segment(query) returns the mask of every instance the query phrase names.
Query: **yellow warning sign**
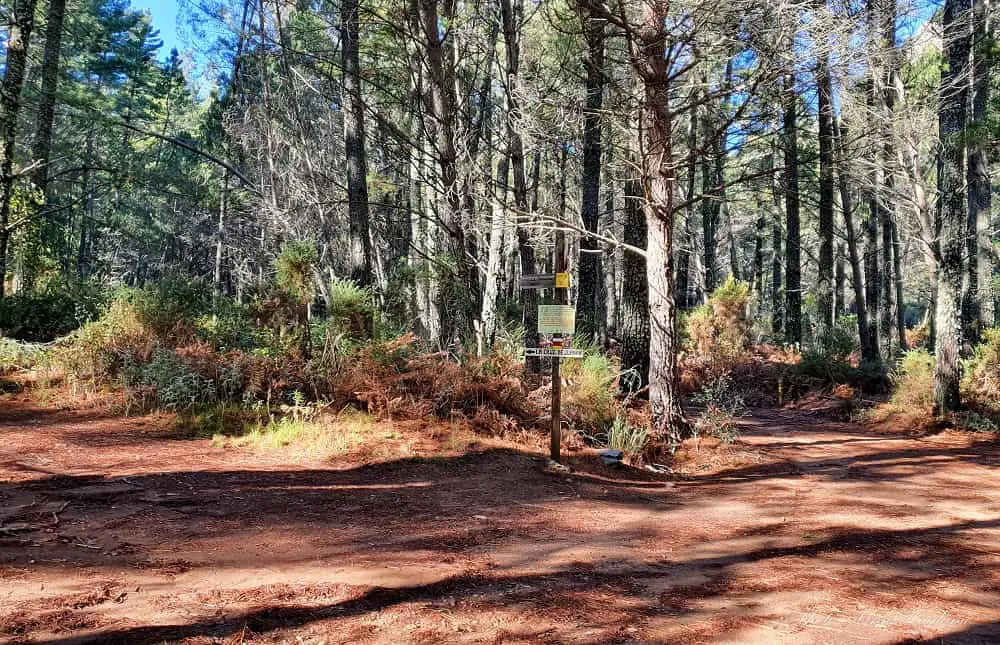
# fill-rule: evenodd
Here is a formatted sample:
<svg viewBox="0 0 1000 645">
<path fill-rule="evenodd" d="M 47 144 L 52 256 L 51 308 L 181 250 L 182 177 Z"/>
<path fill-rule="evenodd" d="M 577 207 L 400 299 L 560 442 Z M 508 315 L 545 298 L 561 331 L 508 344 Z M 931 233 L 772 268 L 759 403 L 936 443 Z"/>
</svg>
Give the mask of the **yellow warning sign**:
<svg viewBox="0 0 1000 645">
<path fill-rule="evenodd" d="M 570 273 L 563 272 L 555 274 L 555 288 L 569 288 L 570 285 L 569 274 Z"/>
</svg>

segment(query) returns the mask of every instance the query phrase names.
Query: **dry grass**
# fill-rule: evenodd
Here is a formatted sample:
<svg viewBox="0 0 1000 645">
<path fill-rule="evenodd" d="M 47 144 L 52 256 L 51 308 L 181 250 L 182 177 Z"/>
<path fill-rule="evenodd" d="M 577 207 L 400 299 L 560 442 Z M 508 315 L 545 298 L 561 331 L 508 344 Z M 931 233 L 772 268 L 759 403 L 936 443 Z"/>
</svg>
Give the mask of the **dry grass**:
<svg viewBox="0 0 1000 645">
<path fill-rule="evenodd" d="M 321 457 L 339 456 L 351 452 L 376 437 L 375 419 L 369 415 L 348 408 L 335 415 L 320 415 L 315 418 L 305 418 L 287 417 L 256 424 L 246 434 L 234 436 L 219 434 L 212 437 L 212 445 L 218 447 L 246 447 L 259 450 L 271 450 L 286 449 Z"/>
</svg>

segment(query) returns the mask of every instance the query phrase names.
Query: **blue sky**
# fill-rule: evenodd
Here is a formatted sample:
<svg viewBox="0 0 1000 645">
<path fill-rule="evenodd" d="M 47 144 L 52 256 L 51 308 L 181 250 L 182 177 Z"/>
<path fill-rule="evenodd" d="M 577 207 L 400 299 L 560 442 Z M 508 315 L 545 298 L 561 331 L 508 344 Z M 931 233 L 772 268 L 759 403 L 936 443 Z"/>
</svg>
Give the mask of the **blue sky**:
<svg viewBox="0 0 1000 645">
<path fill-rule="evenodd" d="M 161 58 L 166 58 L 173 47 L 181 51 L 183 50 L 177 31 L 177 24 L 178 4 L 177 0 L 132 0 L 132 6 L 137 9 L 146 9 L 151 13 L 153 25 L 159 31 L 163 44 L 160 54 Z"/>
</svg>

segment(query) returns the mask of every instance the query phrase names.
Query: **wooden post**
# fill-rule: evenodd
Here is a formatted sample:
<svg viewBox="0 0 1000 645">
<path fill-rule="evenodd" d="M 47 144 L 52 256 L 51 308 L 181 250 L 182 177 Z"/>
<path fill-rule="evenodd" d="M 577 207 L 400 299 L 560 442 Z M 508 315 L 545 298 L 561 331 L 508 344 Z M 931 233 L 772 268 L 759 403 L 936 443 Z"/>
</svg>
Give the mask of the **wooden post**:
<svg viewBox="0 0 1000 645">
<path fill-rule="evenodd" d="M 552 461 L 560 463 L 561 433 L 561 376 L 560 369 L 561 358 L 555 355 L 552 359 L 552 384 L 550 456 Z M 567 272 L 567 267 L 565 247 L 565 232 L 561 229 L 556 229 L 555 238 L 555 270 L 556 274 Z M 568 305 L 568 288 L 554 288 L 554 304 L 561 305 Z"/>
</svg>

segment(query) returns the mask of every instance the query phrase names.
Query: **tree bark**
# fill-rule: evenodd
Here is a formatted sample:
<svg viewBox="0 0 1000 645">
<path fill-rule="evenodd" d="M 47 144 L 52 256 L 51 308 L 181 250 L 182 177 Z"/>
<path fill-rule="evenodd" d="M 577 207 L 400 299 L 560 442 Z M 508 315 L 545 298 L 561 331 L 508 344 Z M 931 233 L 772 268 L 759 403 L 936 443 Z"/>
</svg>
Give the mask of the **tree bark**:
<svg viewBox="0 0 1000 645">
<path fill-rule="evenodd" d="M 847 168 L 848 159 L 846 149 L 847 129 L 835 118 L 833 122 L 833 130 L 837 160 L 837 172 L 842 214 L 844 220 L 847 250 L 851 269 L 851 280 L 854 296 L 856 317 L 862 360 L 863 362 L 874 363 L 880 362 L 877 344 L 871 333 L 871 328 L 868 323 L 868 313 L 864 278 L 857 231 L 853 218 L 854 210 L 849 184 L 850 175 Z"/>
<path fill-rule="evenodd" d="M 597 233 L 601 208 L 600 197 L 602 149 L 602 120 L 601 116 L 604 82 L 604 20 L 585 9 L 581 11 L 587 48 L 585 91 L 586 97 L 584 117 L 582 174 L 581 219 L 587 231 Z M 597 238 L 582 236 L 580 240 L 578 267 L 579 279 L 577 294 L 577 333 L 595 335 L 600 325 L 598 321 L 600 296 L 597 292 L 604 289 L 602 277 L 602 259 Z"/>
<path fill-rule="evenodd" d="M 470 335 L 478 292 L 477 281 L 468 256 L 463 206 L 462 184 L 459 180 L 457 146 L 457 101 L 455 77 L 454 26 L 456 0 L 418 0 L 430 90 L 430 99 L 435 127 L 431 141 L 440 171 L 440 189 L 452 266 L 449 288 L 441 289 L 440 315 L 443 339 L 449 343 L 459 343 Z"/>
<path fill-rule="evenodd" d="M 992 200 L 987 135 L 983 130 L 988 126 L 990 91 L 990 49 L 993 45 L 992 36 L 991 0 L 973 0 L 973 46 L 971 114 L 973 132 L 968 139 L 968 204 L 967 227 L 968 256 L 965 325 L 967 340 L 973 343 L 978 342 L 980 330 L 993 324 L 992 262 L 990 232 Z"/>
<path fill-rule="evenodd" d="M 523 0 L 501 0 L 500 5 L 506 49 L 506 90 L 507 112 L 506 126 L 508 143 L 508 155 L 513 178 L 513 190 L 515 205 L 519 218 L 529 217 L 529 201 L 523 144 L 518 124 L 521 117 L 518 96 L 520 53 L 519 28 L 523 11 Z M 524 309 L 525 347 L 537 347 L 537 290 L 526 290 L 521 292 L 521 299 Z M 535 274 L 535 250 L 526 227 L 520 224 L 517 228 L 517 238 L 521 275 Z M 529 371 L 535 373 L 539 371 L 540 363 L 537 358 L 529 358 L 526 362 Z"/>
<path fill-rule="evenodd" d="M 49 164 L 59 73 L 59 64 L 65 7 L 65 0 L 50 0 L 47 12 L 45 39 L 41 72 L 41 82 L 32 157 L 36 167 L 31 175 L 32 184 L 43 195 L 33 206 L 33 219 L 39 220 L 47 204 Z M 26 244 L 28 257 L 24 264 L 21 287 L 26 292 L 33 292 L 35 284 L 38 256 L 46 234 L 47 222 L 36 221 L 35 226 L 28 226 Z"/>
<path fill-rule="evenodd" d="M 370 286 L 374 284 L 372 257 L 373 253 L 373 242 L 370 221 L 369 193 L 368 188 L 364 107 L 361 88 L 361 75 L 359 51 L 359 0 L 343 0 L 341 4 L 341 34 L 343 85 L 342 93 L 349 227 L 351 246 L 350 264 L 352 277 L 360 286 Z"/>
<path fill-rule="evenodd" d="M 646 201 L 645 210 L 648 237 L 646 265 L 649 295 L 650 347 L 649 389 L 651 413 L 655 432 L 675 443 L 689 436 L 691 429 L 682 407 L 677 366 L 679 339 L 677 332 L 673 266 L 674 184 L 676 177 L 673 161 L 672 142 L 673 116 L 670 109 L 670 87 L 666 57 L 666 21 L 669 2 L 647 2 L 643 22 L 637 32 L 639 49 L 633 60 L 644 86 L 644 107 L 640 133 L 643 138 L 641 166 Z"/>
<path fill-rule="evenodd" d="M 819 261 L 817 286 L 819 326 L 821 336 L 832 330 L 835 320 L 834 247 L 834 192 L 833 125 L 832 80 L 829 65 L 829 54 L 825 51 L 820 55 L 816 71 L 818 98 L 819 166 Z"/>
<path fill-rule="evenodd" d="M 939 97 L 939 122 L 940 146 L 938 168 L 938 215 L 939 265 L 936 322 L 936 341 L 935 400 L 938 414 L 959 409 L 961 368 L 959 357 L 962 333 L 961 325 L 962 294 L 968 202 L 964 187 L 966 179 L 964 142 L 966 131 L 966 113 L 969 90 L 966 74 L 971 44 L 969 22 L 970 0 L 946 0 L 942 22 L 945 47 L 944 57 L 947 64 L 942 73 Z"/>
<path fill-rule="evenodd" d="M 785 73 L 784 86 L 783 126 L 785 143 L 784 157 L 785 167 L 784 195 L 785 199 L 785 233 L 786 237 L 785 260 L 785 294 L 786 298 L 785 325 L 785 341 L 792 344 L 802 344 L 801 310 L 802 298 L 801 290 L 799 169 L 798 164 L 797 123 L 797 96 L 795 92 L 795 73 Z"/>
<path fill-rule="evenodd" d="M 21 95 L 31 34 L 34 24 L 35 0 L 15 0 L 12 8 L 7 39 L 7 57 L 3 80 L 0 86 L 0 299 L 5 295 L 6 272 L 8 248 L 11 233 L 9 225 L 14 180 L 13 167 L 17 124 L 21 103 Z"/>
<path fill-rule="evenodd" d="M 621 361 L 623 370 L 632 370 L 634 375 L 619 380 L 624 394 L 637 391 L 649 383 L 650 332 L 648 283 L 646 270 L 646 258 L 626 250 L 623 259 L 623 285 L 620 309 Z M 638 178 L 629 178 L 625 184 L 625 196 L 623 242 L 641 249 L 647 249 L 647 224 L 642 208 L 642 187 Z"/>
</svg>

